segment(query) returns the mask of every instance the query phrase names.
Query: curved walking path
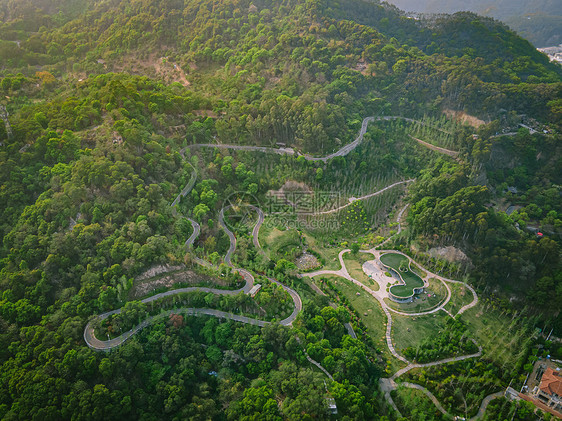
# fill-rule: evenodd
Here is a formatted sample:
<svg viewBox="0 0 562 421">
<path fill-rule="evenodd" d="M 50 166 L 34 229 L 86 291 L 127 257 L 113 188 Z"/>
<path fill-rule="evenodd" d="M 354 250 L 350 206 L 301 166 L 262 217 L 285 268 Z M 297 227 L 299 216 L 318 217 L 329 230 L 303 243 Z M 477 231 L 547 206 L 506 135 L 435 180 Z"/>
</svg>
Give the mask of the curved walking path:
<svg viewBox="0 0 562 421">
<path fill-rule="evenodd" d="M 236 246 L 236 238 L 234 234 L 227 226 L 224 217 L 224 211 L 232 207 L 231 205 L 225 207 L 220 210 L 218 219 L 221 227 L 226 233 L 230 240 L 230 246 L 228 251 L 225 256 L 224 260 L 226 264 L 231 265 L 231 258 L 235 250 Z M 259 208 L 253 205 L 244 205 L 257 212 L 258 216 L 258 220 L 255 225 L 252 231 L 252 238 L 254 246 L 259 250 L 263 252 L 259 243 L 259 231 L 265 219 L 265 215 L 263 211 Z"/>
<path fill-rule="evenodd" d="M 313 157 L 309 154 L 305 154 L 304 156 L 306 160 L 315 161 L 321 161 L 326 162 L 331 159 L 338 157 L 345 156 L 355 149 L 362 141 L 365 133 L 366 133 L 369 122 L 375 121 L 375 117 L 367 117 L 362 121 L 362 125 L 359 133 L 357 137 L 354 141 L 347 145 L 346 145 L 339 150 L 335 152 L 324 157 Z"/>
<path fill-rule="evenodd" d="M 380 259 L 380 255 L 390 251 L 401 254 L 408 258 L 410 264 L 414 263 L 427 273 L 424 280 L 431 278 L 440 279 L 447 291 L 447 298 L 435 308 L 426 312 L 410 313 L 401 312 L 388 307 L 384 300 L 386 290 L 385 285 L 379 284 L 379 290 L 375 291 L 350 276 L 342 256 L 351 250 L 345 248 L 337 255 L 341 266 L 340 270 L 320 270 L 298 275 L 301 276 L 337 275 L 350 281 L 367 292 L 378 301 L 387 318 L 385 337 L 389 351 L 395 358 L 407 364 L 406 366 L 396 372 L 392 377 L 387 379 L 381 378 L 379 382 L 381 389 L 390 405 L 400 414 L 398 409 L 391 396 L 390 392 L 398 387 L 395 380 L 407 372 L 415 368 L 427 367 L 450 363 L 482 356 L 482 347 L 478 345 L 478 353 L 447 358 L 437 361 L 421 364 L 411 362 L 397 352 L 393 344 L 391 335 L 392 329 L 392 317 L 390 311 L 405 316 L 421 316 L 443 311 L 453 318 L 478 304 L 478 296 L 472 287 L 464 282 L 448 279 L 429 271 L 405 254 L 394 250 L 378 250 L 379 247 L 401 232 L 401 219 L 408 206 L 407 205 L 398 212 L 397 221 L 399 225 L 397 233 L 378 246 L 368 250 L 362 250 L 362 252 L 373 254 L 374 257 Z M 443 307 L 450 302 L 452 294 L 447 282 L 462 284 L 472 292 L 473 296 L 472 302 L 462 307 L 454 316 Z M 438 401 L 434 395 L 422 386 L 411 383 L 402 383 L 407 387 L 411 387 L 420 390 L 428 396 L 442 413 L 452 418 Z M 485 398 L 481 405 L 478 415 L 473 420 L 481 417 L 490 401 L 497 397 L 497 392 Z"/>
<path fill-rule="evenodd" d="M 399 385 L 409 388 L 412 388 L 421 391 L 429 397 L 440 412 L 444 415 L 453 418 L 442 406 L 435 396 L 427 389 L 424 387 L 420 385 L 407 382 L 403 382 Z"/>
<path fill-rule="evenodd" d="M 256 224 L 253 229 L 252 233 L 253 243 L 256 249 L 261 251 L 264 255 L 265 254 L 261 248 L 259 241 L 259 231 L 261 227 L 264 222 L 265 218 L 264 212 L 259 208 L 255 206 L 251 205 L 249 205 L 249 207 L 257 212 L 258 216 L 258 220 Z"/>
<path fill-rule="evenodd" d="M 302 349 L 305 356 L 307 360 L 318 368 L 332 381 L 334 381 L 334 380 L 331 374 L 319 363 L 310 357 L 308 353 L 307 352 L 306 348 L 303 347 Z M 301 339 L 297 336 L 295 336 L 296 341 L 302 346 L 302 344 Z"/>
<path fill-rule="evenodd" d="M 419 390 L 425 394 L 434 404 L 439 411 L 445 416 L 452 419 L 457 419 L 454 415 L 450 414 L 441 404 L 437 398 L 429 390 L 422 386 L 418 384 L 407 382 L 402 382 L 398 385 L 408 388 Z M 500 397 L 504 396 L 505 392 L 501 390 L 500 392 L 496 392 L 486 396 L 481 403 L 477 415 L 469 419 L 469 421 L 475 421 L 481 419 L 484 415 L 487 408 L 491 401 Z"/>
<path fill-rule="evenodd" d="M 343 254 L 352 251 L 349 249 L 343 249 L 338 256 L 342 268 L 336 271 L 332 270 L 321 270 L 309 273 L 302 274 L 302 276 L 308 276 L 312 277 L 320 275 L 333 275 L 340 276 L 350 281 L 370 294 L 379 302 L 387 318 L 386 333 L 386 341 L 390 352 L 394 357 L 407 364 L 410 362 L 408 360 L 396 352 L 391 339 L 392 319 L 391 315 L 386 304 L 380 295 L 367 286 L 353 278 L 348 272 L 343 259 Z"/>
<path fill-rule="evenodd" d="M 84 339 L 88 346 L 92 349 L 100 351 L 107 351 L 120 345 L 139 331 L 150 324 L 157 319 L 169 316 L 170 314 L 185 313 L 189 315 L 207 315 L 254 325 L 262 327 L 270 323 L 270 322 L 260 320 L 214 309 L 202 308 L 180 308 L 178 309 L 166 310 L 154 316 L 150 316 L 137 325 L 132 329 L 115 338 L 109 340 L 103 341 L 96 338 L 90 323 L 88 323 L 84 332 Z M 115 312 L 110 312 L 97 316 L 101 321 L 112 314 L 118 314 Z"/>
<path fill-rule="evenodd" d="M 497 398 L 504 396 L 505 396 L 505 391 L 499 391 L 501 392 L 496 392 L 489 395 L 484 398 L 479 408 L 477 415 L 471 418 L 470 421 L 475 421 L 482 418 L 484 415 L 487 407 L 490 403 L 492 401 Z"/>
<path fill-rule="evenodd" d="M 421 368 L 428 367 L 445 364 L 453 362 L 456 362 L 468 359 L 480 357 L 482 354 L 482 348 L 483 347 L 479 346 L 479 351 L 473 354 L 465 355 L 454 357 L 447 358 L 440 360 L 427 363 L 420 364 L 416 363 L 410 363 L 405 367 L 397 371 L 390 379 L 395 380 L 399 377 L 411 370 L 415 368 Z"/>
<path fill-rule="evenodd" d="M 410 138 L 416 141 L 423 146 L 436 152 L 447 155 L 453 158 L 457 159 L 459 154 L 459 152 L 446 149 L 432 144 L 424 141 L 413 136 L 409 135 L 408 135 Z"/>
<path fill-rule="evenodd" d="M 189 181 L 186 185 L 175 198 L 170 205 L 172 209 L 172 215 L 176 218 L 178 214 L 176 204 L 177 206 L 181 199 L 191 192 L 197 180 L 197 172 L 193 165 L 185 159 L 184 150 L 180 150 L 180 154 L 184 162 L 188 163 L 192 167 L 193 171 Z M 193 229 L 193 231 L 189 238 L 185 241 L 184 245 L 188 247 L 192 247 L 195 241 L 200 233 L 200 225 L 194 220 L 192 218 L 186 217 L 191 224 Z"/>
<path fill-rule="evenodd" d="M 337 208 L 326 211 L 322 211 L 314 213 L 314 215 L 324 215 L 338 212 L 348 207 L 354 203 L 354 202 L 364 200 L 378 195 L 392 188 L 402 184 L 407 184 L 416 180 L 414 179 L 409 179 L 397 182 L 396 182 L 377 191 L 376 192 L 365 195 L 358 198 L 351 198 L 348 203 Z"/>
<path fill-rule="evenodd" d="M 308 154 L 301 155 L 308 161 L 321 161 L 326 162 L 329 160 L 339 156 L 345 156 L 355 149 L 362 141 L 367 129 L 369 122 L 375 121 L 376 117 L 366 117 L 363 121 L 358 135 L 354 141 L 331 154 L 321 157 L 315 157 Z M 296 153 L 294 149 L 290 148 L 279 148 L 244 145 L 222 144 L 194 144 L 187 147 L 196 148 L 217 148 L 237 150 L 255 151 L 269 153 L 295 155 Z M 182 150 L 185 151 L 186 147 Z"/>
<path fill-rule="evenodd" d="M 170 205 L 173 209 L 172 211 L 175 217 L 177 215 L 177 211 L 175 207 L 178 204 L 182 197 L 184 197 L 191 192 L 197 180 L 197 173 L 193 165 L 186 160 L 183 152 L 179 152 L 182 157 L 183 161 L 187 163 L 192 167 L 193 171 L 189 181 L 186 185 L 180 192 Z"/>
<path fill-rule="evenodd" d="M 348 322 L 344 324 L 344 326 L 347 330 L 349 335 L 354 339 L 357 339 L 357 336 L 350 322 Z M 308 285 L 316 292 L 320 295 L 324 296 L 328 296 L 313 282 L 308 282 Z M 331 302 L 329 302 L 329 304 L 332 308 L 337 309 L 337 307 L 335 303 Z"/>
<path fill-rule="evenodd" d="M 398 229 L 396 233 L 391 236 L 375 247 L 376 248 L 382 247 L 385 244 L 391 240 L 402 232 L 402 228 L 401 221 L 403 215 L 409 206 L 409 204 L 406 204 L 398 213 L 396 222 L 398 223 Z"/>
<path fill-rule="evenodd" d="M 253 287 L 254 283 L 254 278 L 249 272 L 240 270 L 239 272 L 244 278 L 246 282 L 244 286 L 236 290 L 223 290 L 215 288 L 203 287 L 186 287 L 163 292 L 141 300 L 141 303 L 145 304 L 156 301 L 162 298 L 190 292 L 201 292 L 210 293 L 218 295 L 226 295 L 233 296 L 241 293 L 248 294 Z M 103 341 L 96 338 L 94 332 L 93 320 L 87 324 L 84 333 L 84 338 L 89 347 L 98 350 L 107 350 L 120 345 L 141 329 L 149 325 L 152 321 L 160 316 L 161 314 L 149 317 L 129 331 L 113 339 Z M 96 319 L 102 320 L 112 315 L 121 313 L 122 308 L 103 313 L 97 316 Z M 224 317 L 223 313 L 228 315 L 228 313 L 217 310 L 212 310 Z M 202 309 L 198 314 L 209 314 L 204 312 L 211 309 Z M 245 319 L 254 321 L 254 319 L 243 316 L 236 316 Z M 175 310 L 170 310 L 170 312 L 177 312 L 182 311 L 180 308 Z"/>
<path fill-rule="evenodd" d="M 332 381 L 334 381 L 334 380 L 331 374 L 319 363 L 311 358 L 308 354 L 306 350 L 306 349 L 303 348 L 303 351 L 307 360 L 318 368 Z"/>
</svg>

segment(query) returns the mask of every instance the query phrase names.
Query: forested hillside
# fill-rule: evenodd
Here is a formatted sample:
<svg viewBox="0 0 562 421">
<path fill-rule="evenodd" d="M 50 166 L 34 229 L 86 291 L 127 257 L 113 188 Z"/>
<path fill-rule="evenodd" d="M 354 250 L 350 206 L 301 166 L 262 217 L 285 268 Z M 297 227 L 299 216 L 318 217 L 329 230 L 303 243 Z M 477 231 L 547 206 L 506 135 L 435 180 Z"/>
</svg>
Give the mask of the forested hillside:
<svg viewBox="0 0 562 421">
<path fill-rule="evenodd" d="M 557 45 L 562 42 L 562 33 L 561 29 L 562 19 L 559 2 L 555 0 L 477 0 L 467 1 L 435 0 L 391 0 L 390 3 L 408 12 L 416 12 L 436 14 L 451 14 L 461 11 L 469 11 L 500 20 L 508 25 L 519 34 L 530 41 L 538 47 Z"/>
<path fill-rule="evenodd" d="M 331 269 L 338 263 L 336 246 L 369 249 L 385 239 L 393 246 L 418 257 L 436 272 L 465 278 L 511 313 L 525 309 L 529 319 L 562 333 L 562 272 L 560 263 L 562 158 L 562 70 L 501 23 L 466 12 L 429 21 L 409 19 L 388 4 L 355 0 L 219 1 L 202 0 L 18 1 L 0 1 L 0 419 L 118 419 L 328 419 L 327 402 L 335 401 L 341 419 L 397 420 L 377 381 L 397 368 L 359 314 L 344 296 L 328 296 L 296 275 L 301 255 Z M 302 192 L 336 193 L 334 208 L 312 225 L 315 215 L 265 224 L 260 238 L 261 213 L 235 220 L 240 197 L 252 197 L 252 207 L 280 196 L 282 209 L 295 208 L 287 193 L 293 187 Z M 120 317 L 109 317 L 92 328 L 101 339 L 115 339 L 150 316 L 180 308 L 208 308 L 268 322 L 262 327 L 187 313 L 158 319 L 119 348 L 107 353 L 93 351 L 85 343 L 85 326 L 101 313 L 121 308 Z M 243 282 L 232 273 L 235 267 L 251 271 L 263 290 L 250 294 L 213 294 Z M 429 249 L 444 246 L 462 248 L 472 263 L 458 264 L 430 258 Z M 148 304 L 139 300 L 179 287 L 208 288 Z M 396 231 L 397 208 L 410 204 L 404 227 Z M 520 355 L 500 381 L 521 375 Z M 447 116 L 457 113 L 478 122 L 478 129 Z M 330 381 L 310 360 L 319 361 L 334 378 Z M 277 323 L 291 317 L 293 297 L 296 303 L 293 324 Z M 213 147 L 219 144 L 249 147 L 241 150 Z M 274 282 L 293 288 L 298 299 Z"/>
</svg>

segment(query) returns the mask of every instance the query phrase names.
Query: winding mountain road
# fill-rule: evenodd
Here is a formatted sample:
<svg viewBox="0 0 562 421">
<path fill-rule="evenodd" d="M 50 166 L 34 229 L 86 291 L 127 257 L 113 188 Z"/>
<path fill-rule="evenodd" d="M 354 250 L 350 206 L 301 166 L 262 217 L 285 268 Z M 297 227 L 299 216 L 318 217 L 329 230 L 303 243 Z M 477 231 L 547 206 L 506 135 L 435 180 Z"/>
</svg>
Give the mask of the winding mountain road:
<svg viewBox="0 0 562 421">
<path fill-rule="evenodd" d="M 375 120 L 375 117 L 368 117 L 363 120 L 361 128 L 359 133 L 357 137 L 354 141 L 347 145 L 346 145 L 339 150 L 335 152 L 324 157 L 314 157 L 308 154 L 304 155 L 305 159 L 311 161 L 321 161 L 326 162 L 331 159 L 338 157 L 345 156 L 355 149 L 362 141 L 367 129 L 369 123 Z"/>
<path fill-rule="evenodd" d="M 129 331 L 125 332 L 118 337 L 104 341 L 95 337 L 94 322 L 102 320 L 112 315 L 121 313 L 122 309 L 118 309 L 103 313 L 90 320 L 84 331 L 84 340 L 91 349 L 102 351 L 107 351 L 122 344 L 143 328 L 149 325 L 155 320 L 173 313 L 184 312 L 193 315 L 208 315 L 264 327 L 271 322 L 261 320 L 213 309 L 199 308 L 181 308 L 162 312 L 157 315 L 149 317 Z M 215 294 L 232 296 L 241 293 L 248 294 L 254 286 L 254 277 L 248 270 L 232 268 L 243 276 L 246 282 L 242 288 L 235 290 L 226 290 L 204 287 L 186 287 L 163 292 L 141 300 L 145 304 L 156 301 L 162 298 L 195 291 Z M 294 310 L 288 317 L 280 321 L 279 325 L 290 326 L 302 310 L 302 300 L 296 291 L 272 278 L 267 278 L 272 282 L 282 287 L 290 296 L 294 303 Z M 236 247 L 236 237 L 228 228 L 224 221 L 224 207 L 219 214 L 219 222 L 229 237 L 230 241 L 230 247 L 224 259 L 225 263 L 232 267 L 231 259 Z M 258 212 L 258 221 L 253 230 L 254 241 L 258 240 L 259 230 L 264 219 L 263 213 L 258 207 L 251 207 Z M 192 245 L 200 231 L 199 224 L 190 219 L 194 227 L 194 232 L 186 242 L 187 245 Z M 195 261 L 206 266 L 210 266 L 208 262 L 197 259 Z M 184 188 L 180 194 L 186 194 Z M 176 198 L 175 203 L 180 199 Z"/>
<path fill-rule="evenodd" d="M 185 245 L 185 246 L 190 247 L 192 247 L 195 241 L 198 237 L 200 234 L 200 225 L 196 221 L 191 218 L 187 218 L 191 224 L 193 228 L 193 231 L 190 237 L 186 240 Z"/>
<path fill-rule="evenodd" d="M 346 156 L 361 144 L 370 122 L 377 121 L 389 121 L 401 119 L 411 123 L 418 123 L 425 126 L 433 127 L 437 130 L 450 134 L 451 132 L 429 125 L 421 121 L 401 116 L 379 116 L 375 117 L 367 117 L 363 119 L 361 128 L 358 135 L 353 142 L 346 145 L 337 151 L 322 157 L 315 157 L 307 153 L 303 154 L 298 153 L 292 148 L 279 148 L 247 145 L 202 143 L 189 145 L 182 149 L 182 153 L 188 148 L 213 148 L 261 152 L 266 153 L 271 153 L 283 155 L 297 155 L 302 156 L 309 161 L 321 161 L 325 162 L 336 157 Z M 427 143 L 428 147 L 432 148 L 435 146 Z"/>
<path fill-rule="evenodd" d="M 251 205 L 250 206 L 251 208 L 255 210 L 258 214 L 258 220 L 256 224 L 253 229 L 252 233 L 253 243 L 256 249 L 261 251 L 261 252 L 265 254 L 262 249 L 259 242 L 259 231 L 261 227 L 264 222 L 265 218 L 264 212 L 259 208 L 255 206 Z"/>
<path fill-rule="evenodd" d="M 418 364 L 412 363 L 396 352 L 391 339 L 392 321 L 390 310 L 398 314 L 410 316 L 418 316 L 430 314 L 442 310 L 453 317 L 444 307 L 451 300 L 451 291 L 446 282 L 461 283 L 471 290 L 474 300 L 460 309 L 457 314 L 461 314 L 478 303 L 478 298 L 473 288 L 463 282 L 447 279 L 437 275 L 432 275 L 443 283 L 447 290 L 447 297 L 444 302 L 434 309 L 426 312 L 414 313 L 404 313 L 389 308 L 380 295 L 365 285 L 350 276 L 343 260 L 343 254 L 351 250 L 346 249 L 341 251 L 338 256 L 342 268 L 335 271 L 322 270 L 303 275 L 311 277 L 330 274 L 344 277 L 352 282 L 373 296 L 380 304 L 387 318 L 386 331 L 386 340 L 390 353 L 399 360 L 408 365 L 397 371 L 390 379 L 386 379 L 390 389 L 385 394 L 393 407 L 398 411 L 390 396 L 390 390 L 396 386 L 394 380 L 413 368 L 434 366 L 482 356 L 482 348 L 475 354 L 453 357 L 425 364 Z M 311 161 L 321 161 L 325 162 L 339 156 L 345 156 L 361 144 L 370 122 L 383 120 L 387 121 L 401 119 L 413 123 L 427 124 L 420 121 L 399 116 L 382 116 L 380 117 L 368 117 L 363 120 L 361 129 L 356 139 L 336 152 L 323 157 L 314 157 L 308 154 L 304 154 L 305 159 Z M 211 147 L 294 155 L 295 151 L 291 148 L 274 148 L 238 145 L 196 144 L 189 147 Z M 206 314 L 258 325 L 265 326 L 268 322 L 258 320 L 210 309 L 187 309 L 195 314 Z M 272 282 L 282 286 L 291 296 L 295 304 L 295 308 L 290 316 L 280 324 L 290 325 L 302 309 L 302 301 L 297 292 L 271 278 L 267 278 Z M 410 183 L 415 180 L 411 179 L 397 182 L 378 191 L 358 198 L 352 198 L 350 202 L 338 208 L 326 211 L 318 212 L 319 215 L 335 213 L 349 206 L 357 200 L 363 200 L 377 195 L 398 185 Z M 224 220 L 224 212 L 226 208 L 222 208 L 219 214 L 219 223 L 230 239 L 230 247 L 224 258 L 226 264 L 231 265 L 231 259 L 236 247 L 236 237 L 227 227 Z M 258 220 L 252 232 L 254 246 L 263 252 L 259 243 L 259 230 L 264 221 L 264 213 L 257 207 L 249 206 L 258 213 Z M 427 395 L 444 415 L 450 416 L 432 393 L 422 386 L 406 382 L 404 386 L 420 390 Z M 454 158 L 458 158 L 458 152 L 439 147 L 411 136 L 409 136 L 420 144 L 437 152 L 445 154 Z M 199 224 L 190 219 L 194 229 L 193 233 L 185 244 L 191 246 L 199 234 L 200 230 Z M 477 417 L 482 416 L 489 402 L 502 393 L 496 393 L 486 397 L 482 403 Z M 317 362 L 311 359 L 304 349 L 305 357 L 320 369 L 332 380 L 332 376 Z M 397 235 L 402 231 L 401 219 L 408 206 L 407 204 L 399 213 L 397 218 L 398 228 Z M 130 332 L 128 337 L 151 322 L 152 318 L 146 320 Z M 195 182 L 188 184 L 179 195 L 185 196 L 191 189 Z M 374 254 L 375 249 L 381 247 L 395 236 L 394 235 L 373 249 L 364 251 Z M 254 278 L 249 272 L 244 271 L 247 282 L 245 288 L 249 286 L 248 277 Z"/>
</svg>

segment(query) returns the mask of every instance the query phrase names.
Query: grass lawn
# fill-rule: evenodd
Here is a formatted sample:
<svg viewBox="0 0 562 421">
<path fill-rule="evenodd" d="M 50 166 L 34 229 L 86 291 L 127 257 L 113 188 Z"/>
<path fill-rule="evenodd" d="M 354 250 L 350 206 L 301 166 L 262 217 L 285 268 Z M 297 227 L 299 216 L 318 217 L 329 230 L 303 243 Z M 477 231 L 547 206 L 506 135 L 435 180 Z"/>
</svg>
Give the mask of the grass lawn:
<svg viewBox="0 0 562 421">
<path fill-rule="evenodd" d="M 439 331 L 445 327 L 445 321 L 450 317 L 445 313 L 441 311 L 429 315 L 412 317 L 392 314 L 393 323 L 392 332 L 392 339 L 397 352 L 401 353 L 401 350 L 410 346 L 415 347 L 419 345 L 421 341 L 427 338 L 438 334 Z"/>
<path fill-rule="evenodd" d="M 282 258 L 286 258 L 290 260 L 293 253 L 291 253 L 292 250 L 296 251 L 302 249 L 301 239 L 299 233 L 293 229 L 281 229 L 284 227 L 273 227 L 265 223 L 260 230 L 259 236 L 260 244 L 264 250 L 265 253 L 272 259 L 277 260 Z"/>
<path fill-rule="evenodd" d="M 426 293 L 415 295 L 416 299 L 409 303 L 398 303 L 385 298 L 385 303 L 390 307 L 398 311 L 414 313 L 431 310 L 444 301 L 447 296 L 447 290 L 441 281 L 431 278 L 429 281 L 429 286 L 426 290 Z M 432 296 L 428 298 L 428 294 Z"/>
<path fill-rule="evenodd" d="M 472 292 L 462 284 L 452 283 L 449 282 L 448 285 L 451 290 L 451 299 L 445 307 L 451 314 L 455 315 L 461 307 L 472 302 L 473 298 Z"/>
<path fill-rule="evenodd" d="M 414 389 L 402 387 L 399 387 L 390 393 L 395 403 L 402 414 L 407 417 L 408 420 L 417 421 L 448 420 L 437 409 L 434 404 L 422 391 Z"/>
<path fill-rule="evenodd" d="M 356 255 L 350 253 L 346 253 L 343 257 L 346 267 L 349 273 L 352 277 L 375 291 L 379 289 L 378 283 L 374 281 L 366 275 L 362 268 L 363 263 L 368 260 L 373 258 L 369 255 L 365 255 L 364 253 Z"/>
<path fill-rule="evenodd" d="M 390 292 L 396 296 L 401 297 L 408 297 L 412 295 L 413 289 L 424 285 L 423 280 L 415 273 L 409 269 L 407 269 L 409 263 L 409 259 L 404 256 L 397 253 L 385 253 L 380 258 L 381 262 L 387 266 L 393 268 L 396 272 L 400 274 L 406 285 L 396 285 L 391 287 Z"/>
<path fill-rule="evenodd" d="M 424 279 L 427 275 L 427 273 L 414 263 L 411 263 L 410 266 L 413 271 Z"/>
<path fill-rule="evenodd" d="M 497 363 L 502 369 L 509 370 L 516 364 L 517 360 L 525 355 L 526 350 L 526 346 L 531 340 L 532 333 L 531 329 L 523 325 L 523 321 L 521 316 L 511 316 L 499 309 L 495 309 L 493 305 L 484 303 L 481 300 L 478 305 L 468 310 L 461 315 L 460 319 L 467 324 L 472 335 L 483 348 L 483 356 Z M 531 321 L 527 322 L 532 325 Z"/>
<path fill-rule="evenodd" d="M 384 254 L 380 257 L 381 262 L 388 266 L 398 269 L 399 268 L 401 263 L 405 262 L 407 265 L 407 258 L 401 254 L 389 252 Z"/>
<path fill-rule="evenodd" d="M 389 370 L 392 373 L 405 365 L 393 357 L 390 353 L 386 343 L 386 317 L 377 300 L 351 282 L 344 278 L 332 275 L 323 277 L 333 283 L 345 296 L 360 316 L 362 321 L 367 328 L 367 332 L 374 340 L 376 345 L 382 352 L 385 359 L 390 365 Z M 358 291 L 361 295 L 356 295 Z"/>
<path fill-rule="evenodd" d="M 303 232 L 303 235 L 309 247 L 320 254 L 320 256 L 325 260 L 325 264 L 321 269 L 334 270 L 338 270 L 341 266 L 339 262 L 338 255 L 342 248 L 338 246 L 330 247 L 324 247 L 319 239 L 318 240 L 313 236 L 306 232 Z"/>
</svg>

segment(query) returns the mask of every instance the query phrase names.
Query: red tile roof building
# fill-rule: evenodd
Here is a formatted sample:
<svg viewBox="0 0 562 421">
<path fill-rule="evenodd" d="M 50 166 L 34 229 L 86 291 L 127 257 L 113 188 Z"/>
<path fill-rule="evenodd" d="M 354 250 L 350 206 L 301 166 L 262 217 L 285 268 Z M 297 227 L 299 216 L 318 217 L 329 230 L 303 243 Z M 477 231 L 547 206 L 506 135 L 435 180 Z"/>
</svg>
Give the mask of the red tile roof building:
<svg viewBox="0 0 562 421">
<path fill-rule="evenodd" d="M 556 371 L 549 367 L 546 370 L 543 375 L 539 386 L 535 393 L 537 398 L 541 401 L 545 403 L 548 407 L 558 411 L 562 410 L 562 377 L 559 371 Z"/>
</svg>

